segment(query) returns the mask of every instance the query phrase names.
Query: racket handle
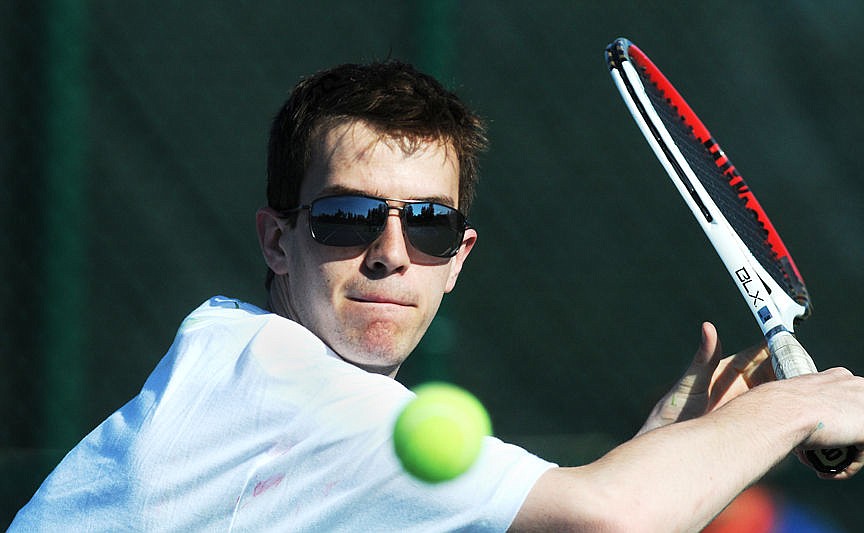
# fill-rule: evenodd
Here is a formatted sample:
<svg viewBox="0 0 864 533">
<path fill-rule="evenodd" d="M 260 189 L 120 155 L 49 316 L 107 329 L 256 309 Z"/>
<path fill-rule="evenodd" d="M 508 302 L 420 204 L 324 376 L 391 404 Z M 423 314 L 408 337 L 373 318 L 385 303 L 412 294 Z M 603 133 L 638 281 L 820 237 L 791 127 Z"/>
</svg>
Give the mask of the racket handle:
<svg viewBox="0 0 864 533">
<path fill-rule="evenodd" d="M 790 332 L 784 330 L 771 335 L 767 340 L 774 370 L 777 379 L 785 379 L 817 372 L 816 367 L 812 359 L 804 348 Z M 818 471 L 824 473 L 840 473 L 850 465 L 857 455 L 858 449 L 854 446 L 849 446 L 845 448 L 814 450 L 806 450 L 804 454 L 809 463 Z"/>
<path fill-rule="evenodd" d="M 817 369 L 813 360 L 804 348 L 790 332 L 784 330 L 773 334 L 768 340 L 768 347 L 771 354 L 772 365 L 777 379 L 786 379 L 806 374 L 816 373 Z"/>
</svg>

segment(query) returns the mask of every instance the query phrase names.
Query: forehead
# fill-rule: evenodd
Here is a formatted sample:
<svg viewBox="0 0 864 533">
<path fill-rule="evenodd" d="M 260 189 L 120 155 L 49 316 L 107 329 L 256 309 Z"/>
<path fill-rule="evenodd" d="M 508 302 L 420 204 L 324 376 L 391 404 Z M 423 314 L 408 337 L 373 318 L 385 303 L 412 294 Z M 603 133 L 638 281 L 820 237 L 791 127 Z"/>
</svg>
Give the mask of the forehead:
<svg viewBox="0 0 864 533">
<path fill-rule="evenodd" d="M 457 207 L 459 171 L 457 158 L 451 145 L 437 140 L 417 141 L 383 135 L 362 122 L 351 122 L 334 127 L 319 137 L 313 145 L 310 163 L 301 190 L 301 200 L 307 202 L 331 190 L 353 190 L 377 196 L 408 200 L 434 200 Z"/>
</svg>

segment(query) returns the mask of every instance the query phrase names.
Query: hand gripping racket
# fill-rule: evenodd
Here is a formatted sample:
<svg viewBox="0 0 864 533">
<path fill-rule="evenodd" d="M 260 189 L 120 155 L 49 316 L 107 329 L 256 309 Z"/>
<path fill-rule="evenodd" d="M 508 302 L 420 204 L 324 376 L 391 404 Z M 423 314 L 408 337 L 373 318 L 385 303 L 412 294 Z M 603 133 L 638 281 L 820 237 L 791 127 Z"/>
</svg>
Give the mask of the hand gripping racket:
<svg viewBox="0 0 864 533">
<path fill-rule="evenodd" d="M 618 38 L 606 48 L 606 59 L 614 81 L 633 117 L 657 157 L 716 250 L 738 288 L 765 336 L 776 376 L 781 379 L 817 372 L 813 360 L 793 335 L 796 321 L 805 319 L 811 311 L 810 300 L 803 279 L 785 245 L 749 187 L 701 121 L 669 81 L 641 50 L 626 39 Z M 858 453 L 854 445 L 844 449 L 807 450 L 804 454 L 817 471 L 827 473 L 842 472 Z"/>
</svg>

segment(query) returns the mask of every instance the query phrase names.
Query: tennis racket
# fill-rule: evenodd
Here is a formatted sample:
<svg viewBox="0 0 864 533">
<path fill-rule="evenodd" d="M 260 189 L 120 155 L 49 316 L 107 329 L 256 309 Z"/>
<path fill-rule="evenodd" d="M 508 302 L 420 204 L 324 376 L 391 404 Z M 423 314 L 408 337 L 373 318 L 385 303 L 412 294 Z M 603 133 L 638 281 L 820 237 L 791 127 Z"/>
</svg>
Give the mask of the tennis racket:
<svg viewBox="0 0 864 533">
<path fill-rule="evenodd" d="M 627 39 L 619 38 L 606 47 L 606 58 L 613 80 L 634 119 L 665 170 L 716 250 L 764 334 L 777 378 L 784 379 L 817 371 L 812 359 L 794 336 L 794 324 L 810 315 L 810 299 L 803 279 L 790 254 L 764 210 L 737 170 L 701 121 L 670 82 L 642 51 Z M 841 473 L 852 461 L 858 452 L 854 446 L 838 449 L 806 450 L 805 457 L 821 473 Z"/>
</svg>

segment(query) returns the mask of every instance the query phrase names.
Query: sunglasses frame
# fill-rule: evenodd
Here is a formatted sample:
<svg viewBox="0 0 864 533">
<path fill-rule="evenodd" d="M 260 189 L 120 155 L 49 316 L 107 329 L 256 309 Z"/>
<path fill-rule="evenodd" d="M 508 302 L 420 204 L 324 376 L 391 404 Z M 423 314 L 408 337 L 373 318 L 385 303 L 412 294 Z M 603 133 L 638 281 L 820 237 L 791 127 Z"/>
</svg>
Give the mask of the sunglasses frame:
<svg viewBox="0 0 864 533">
<path fill-rule="evenodd" d="M 313 227 L 312 212 L 316 202 L 335 198 L 364 199 L 379 202 L 387 207 L 388 217 L 391 210 L 395 210 L 399 213 L 403 234 L 412 247 L 422 253 L 431 257 L 444 258 L 451 258 L 458 253 L 466 230 L 473 227 L 463 213 L 454 207 L 437 202 L 425 200 L 406 200 L 386 198 L 363 194 L 342 193 L 323 196 L 316 198 L 309 203 L 285 210 L 280 213 L 284 216 L 292 216 L 303 210 L 307 210 L 309 230 L 313 240 L 323 245 L 336 247 L 369 246 L 383 233 L 385 224 L 381 224 L 381 230 L 371 241 L 354 244 L 340 245 L 322 241 L 316 234 Z M 457 214 L 461 227 L 456 228 L 458 236 L 455 246 L 443 255 L 430 253 L 417 246 L 411 239 L 411 228 L 416 226 L 407 222 L 405 207 L 419 204 L 425 204 L 444 208 Z M 391 202 L 397 202 L 403 205 L 391 205 Z"/>
</svg>

